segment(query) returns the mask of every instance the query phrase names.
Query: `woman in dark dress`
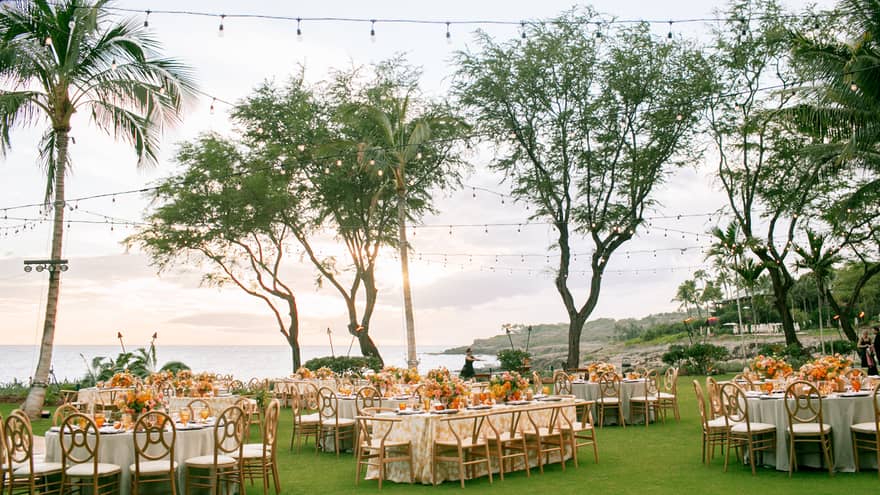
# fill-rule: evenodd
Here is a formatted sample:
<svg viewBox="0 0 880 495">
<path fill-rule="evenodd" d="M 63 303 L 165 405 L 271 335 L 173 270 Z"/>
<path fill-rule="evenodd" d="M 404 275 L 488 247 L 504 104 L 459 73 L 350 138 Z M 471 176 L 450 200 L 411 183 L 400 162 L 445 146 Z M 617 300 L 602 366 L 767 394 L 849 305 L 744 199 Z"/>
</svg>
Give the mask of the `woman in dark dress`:
<svg viewBox="0 0 880 495">
<path fill-rule="evenodd" d="M 859 339 L 857 345 L 857 350 L 860 360 L 860 366 L 863 368 L 868 368 L 869 365 L 868 360 L 868 350 L 872 345 L 872 339 L 870 338 L 868 330 L 864 330 Z"/>
<path fill-rule="evenodd" d="M 466 349 L 465 363 L 460 373 L 460 377 L 464 379 L 469 379 L 475 377 L 475 372 L 473 363 L 478 360 L 480 360 L 474 357 L 470 348 Z"/>
</svg>

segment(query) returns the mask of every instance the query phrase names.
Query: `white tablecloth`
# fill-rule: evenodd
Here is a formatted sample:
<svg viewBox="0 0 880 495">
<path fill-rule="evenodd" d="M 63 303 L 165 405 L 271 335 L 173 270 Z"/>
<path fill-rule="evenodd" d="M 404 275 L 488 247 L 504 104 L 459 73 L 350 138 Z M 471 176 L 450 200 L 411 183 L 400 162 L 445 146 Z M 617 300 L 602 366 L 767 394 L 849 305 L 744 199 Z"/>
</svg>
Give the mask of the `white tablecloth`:
<svg viewBox="0 0 880 495">
<path fill-rule="evenodd" d="M 633 422 L 630 412 L 630 399 L 634 396 L 641 396 L 645 395 L 645 390 L 644 379 L 638 380 L 625 380 L 621 382 L 620 393 L 620 397 L 624 419 L 628 425 Z M 591 401 L 595 401 L 599 399 L 600 395 L 598 382 L 592 382 L 574 381 L 572 384 L 572 394 L 579 399 Z M 604 424 L 616 424 L 618 419 L 616 412 L 610 414 L 606 411 Z M 593 414 L 598 422 L 598 406 L 594 406 Z M 635 418 L 641 421 L 645 418 Z"/>
<path fill-rule="evenodd" d="M 101 434 L 98 454 L 99 462 L 116 464 L 122 467 L 120 489 L 121 495 L 129 495 L 131 474 L 129 468 L 134 462 L 133 432 L 112 434 Z M 184 461 L 189 458 L 205 455 L 212 455 L 214 442 L 213 435 L 213 426 L 195 430 L 178 430 L 175 445 L 174 457 L 178 464 L 178 491 L 183 493 L 185 471 L 183 467 Z M 60 462 L 62 456 L 58 432 L 49 430 L 46 434 L 46 462 Z"/>
<path fill-rule="evenodd" d="M 78 390 L 77 401 L 78 402 L 88 405 L 88 409 L 91 410 L 96 403 L 101 403 L 105 405 L 113 405 L 113 399 L 119 397 L 121 393 L 126 393 L 133 389 L 129 388 L 105 388 L 90 387 Z"/>
<path fill-rule="evenodd" d="M 217 416 L 225 409 L 234 405 L 241 398 L 237 395 L 228 395 L 230 396 L 210 397 L 172 397 L 168 399 L 168 410 L 172 412 L 179 412 L 179 410 L 187 406 L 192 400 L 199 399 L 206 401 L 213 412 L 213 416 Z"/>
<path fill-rule="evenodd" d="M 853 456 L 850 425 L 858 423 L 873 422 L 874 415 L 872 397 L 844 397 L 833 396 L 822 399 L 823 422 L 832 426 L 832 439 L 833 457 L 836 471 L 852 472 L 856 469 Z M 789 470 L 789 455 L 788 418 L 783 399 L 770 399 L 748 398 L 750 421 L 777 425 L 776 448 L 775 453 L 764 455 L 764 463 L 784 471 Z M 800 454 L 800 446 L 798 458 L 800 464 L 815 467 L 821 466 L 817 448 L 804 448 L 804 454 Z M 859 452 L 861 468 L 877 469 L 877 457 L 868 452 Z"/>
</svg>

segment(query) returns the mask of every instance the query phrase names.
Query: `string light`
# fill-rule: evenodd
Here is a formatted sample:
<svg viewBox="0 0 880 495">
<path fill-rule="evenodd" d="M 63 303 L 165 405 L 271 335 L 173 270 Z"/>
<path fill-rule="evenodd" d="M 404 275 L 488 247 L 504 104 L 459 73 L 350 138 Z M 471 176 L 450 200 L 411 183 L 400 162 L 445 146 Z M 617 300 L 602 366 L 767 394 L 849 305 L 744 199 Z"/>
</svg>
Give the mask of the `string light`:
<svg viewBox="0 0 880 495">
<path fill-rule="evenodd" d="M 447 44 L 451 44 L 450 22 L 446 22 L 446 31 L 445 36 Z"/>
<path fill-rule="evenodd" d="M 51 46 L 53 43 L 52 38 L 48 36 L 45 39 L 45 45 L 47 46 Z"/>
<path fill-rule="evenodd" d="M 210 114 L 213 115 L 215 111 L 215 108 L 216 98 L 213 98 L 209 110 Z"/>
<path fill-rule="evenodd" d="M 225 14 L 221 14 L 220 17 L 220 22 L 218 30 L 218 36 L 223 38 L 224 34 L 224 24 Z"/>
<path fill-rule="evenodd" d="M 300 152 L 304 152 L 305 148 L 305 145 L 303 144 L 299 144 L 297 147 L 298 151 Z"/>
<path fill-rule="evenodd" d="M 297 18 L 296 20 L 297 24 L 296 34 L 298 43 L 303 41 L 303 36 L 301 28 L 301 18 Z"/>
<path fill-rule="evenodd" d="M 151 12 L 150 10 L 146 10 L 145 12 L 145 16 L 143 24 L 144 29 L 149 27 L 149 16 Z"/>
<path fill-rule="evenodd" d="M 856 92 L 859 90 L 858 85 L 854 82 L 852 82 L 850 86 L 851 91 Z"/>
<path fill-rule="evenodd" d="M 673 25 L 673 21 L 669 21 L 669 30 L 667 35 L 667 39 L 671 40 L 673 37 L 673 31 L 672 33 Z"/>
<path fill-rule="evenodd" d="M 527 37 L 526 30 L 526 26 L 524 21 L 523 20 L 520 24 L 521 28 L 521 39 L 526 39 Z"/>
<path fill-rule="evenodd" d="M 371 42 L 375 43 L 376 39 L 375 28 L 375 20 L 370 20 L 371 24 L 370 35 Z"/>
</svg>

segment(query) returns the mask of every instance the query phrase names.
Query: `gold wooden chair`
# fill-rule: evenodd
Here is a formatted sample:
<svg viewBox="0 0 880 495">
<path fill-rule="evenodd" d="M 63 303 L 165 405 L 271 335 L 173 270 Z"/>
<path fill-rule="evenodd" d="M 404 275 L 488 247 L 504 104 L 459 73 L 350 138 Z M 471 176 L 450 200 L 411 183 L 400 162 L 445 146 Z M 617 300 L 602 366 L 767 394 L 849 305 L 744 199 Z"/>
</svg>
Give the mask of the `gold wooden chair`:
<svg viewBox="0 0 880 495">
<path fill-rule="evenodd" d="M 724 416 L 723 415 L 720 397 L 720 387 L 718 383 L 714 378 L 707 376 L 706 379 L 706 390 L 708 402 L 708 418 L 712 419 Z"/>
<path fill-rule="evenodd" d="M 481 436 L 482 426 L 487 413 L 462 417 L 451 417 L 441 420 L 438 428 L 447 429 L 455 440 L 434 440 L 432 451 L 431 470 L 432 484 L 437 485 L 436 467 L 438 463 L 455 463 L 458 467 L 460 483 L 463 489 L 465 485 L 465 478 L 474 478 L 474 466 L 485 465 L 491 485 L 493 480 L 488 442 Z M 464 436 L 459 432 L 470 430 L 470 435 Z"/>
<path fill-rule="evenodd" d="M 550 455 L 555 452 L 559 454 L 563 472 L 565 468 L 564 452 L 566 444 L 560 422 L 560 413 L 561 405 L 555 404 L 537 408 L 531 408 L 525 411 L 529 423 L 523 431 L 528 449 L 535 452 L 540 473 L 544 473 L 544 465 L 549 463 Z"/>
<path fill-rule="evenodd" d="M 658 392 L 658 407 L 663 416 L 664 423 L 667 411 L 672 410 L 675 420 L 680 422 L 680 417 L 677 390 L 677 385 L 679 370 L 678 368 L 670 367 L 665 371 L 662 382 L 662 387 Z"/>
<path fill-rule="evenodd" d="M 328 435 L 333 437 L 335 453 L 338 457 L 345 440 L 355 440 L 355 420 L 350 418 L 339 418 L 339 404 L 337 395 L 333 390 L 327 387 L 321 387 L 318 391 L 318 397 L 319 401 L 318 406 L 319 423 L 318 442 L 316 442 L 316 454 L 318 450 L 319 443 L 323 451 L 326 450 L 326 442 Z"/>
<path fill-rule="evenodd" d="M 594 457 L 594 462 L 598 464 L 598 448 L 596 440 L 594 424 L 592 412 L 594 401 L 584 401 L 580 400 L 575 402 L 576 407 L 574 418 L 569 418 L 565 407 L 560 407 L 561 429 L 565 438 L 567 438 L 570 444 L 575 467 L 579 467 L 578 454 L 579 447 L 592 446 Z M 581 417 L 576 416 L 578 407 L 582 410 Z"/>
<path fill-rule="evenodd" d="M 554 394 L 559 395 L 569 395 L 572 393 L 572 389 L 571 378 L 566 372 L 559 370 L 554 373 Z"/>
<path fill-rule="evenodd" d="M 60 426 L 67 417 L 80 412 L 73 404 L 65 403 L 58 407 L 53 414 L 52 418 L 52 422 L 53 426 Z"/>
<path fill-rule="evenodd" d="M 150 411 L 140 416 L 136 421 L 133 436 L 135 462 L 130 465 L 131 479 L 131 494 L 139 495 L 141 485 L 157 483 L 169 483 L 170 493 L 177 494 L 176 483 L 176 473 L 178 464 L 175 460 L 174 452 L 176 439 L 176 428 L 170 416 L 161 411 Z"/>
<path fill-rule="evenodd" d="M 830 477 L 834 475 L 834 469 L 831 440 L 831 426 L 823 422 L 822 407 L 822 399 L 819 391 L 813 383 L 805 381 L 797 381 L 788 385 L 785 392 L 784 403 L 788 417 L 789 451 L 789 474 L 790 478 L 793 470 L 797 470 L 796 445 L 801 444 L 817 444 L 821 451 L 821 458 L 827 466 Z"/>
<path fill-rule="evenodd" d="M 756 456 L 768 450 L 774 450 L 776 446 L 776 425 L 767 423 L 752 422 L 749 417 L 746 397 L 742 388 L 734 382 L 729 382 L 722 385 L 720 393 L 723 414 L 727 431 L 725 446 L 726 450 L 725 454 L 724 469 L 726 473 L 731 450 L 735 449 L 742 460 L 740 449 L 745 448 L 753 476 L 756 474 Z"/>
<path fill-rule="evenodd" d="M 0 471 L 0 476 L 5 478 L 7 494 L 12 495 L 21 493 L 30 494 L 40 493 L 48 495 L 61 493 L 60 477 L 62 472 L 62 463 L 55 463 L 37 462 L 34 457 L 33 442 L 33 436 L 30 421 L 26 415 L 13 412 L 4 421 L 0 421 L 0 439 L 3 443 L 0 447 L 0 454 L 4 454 L 0 461 L 3 467 Z"/>
<path fill-rule="evenodd" d="M 599 428 L 604 426 L 606 409 L 616 410 L 619 424 L 625 428 L 626 424 L 623 412 L 620 390 L 621 390 L 621 377 L 614 372 L 603 373 L 599 378 L 599 396 L 596 402 L 598 410 L 599 421 Z"/>
<path fill-rule="evenodd" d="M 215 495 L 220 494 L 220 485 L 225 485 L 226 493 L 230 493 L 231 485 L 238 485 L 239 491 L 244 494 L 242 454 L 245 433 L 247 429 L 244 412 L 238 406 L 231 406 L 220 413 L 214 426 L 213 437 L 214 446 L 212 454 L 192 458 L 184 460 L 185 476 L 185 495 L 189 495 L 194 487 L 208 489 Z M 207 471 L 206 475 L 198 471 Z"/>
<path fill-rule="evenodd" d="M 380 417 L 372 415 L 362 416 L 358 415 L 356 419 L 358 426 L 358 436 L 356 460 L 356 485 L 358 485 L 361 477 L 361 466 L 376 466 L 379 471 L 378 485 L 381 490 L 385 474 L 385 465 L 393 463 L 404 462 L 408 463 L 410 471 L 410 483 L 414 483 L 414 472 L 412 452 L 412 445 L 410 441 L 396 441 L 388 439 L 395 425 L 401 422 L 400 418 Z"/>
<path fill-rule="evenodd" d="M 707 411 L 707 407 L 702 389 L 698 381 L 694 380 L 693 385 L 698 405 L 701 420 L 702 438 L 702 454 L 701 459 L 703 463 L 708 464 L 714 458 L 715 446 L 721 446 L 723 447 L 727 433 L 727 424 L 724 417 L 719 417 L 710 419 Z"/>
<path fill-rule="evenodd" d="M 248 428 L 247 436 L 249 436 L 253 426 L 257 426 L 262 432 L 262 415 L 257 403 L 254 399 L 247 397 L 241 397 L 233 404 L 242 409 L 245 415 L 245 421 Z"/>
<path fill-rule="evenodd" d="M 2 414 L 0 414 L 0 495 L 5 494 L 5 489 L 7 473 L 12 470 L 11 465 L 8 460 L 8 456 L 6 454 L 6 443 L 5 428 Z"/>
<path fill-rule="evenodd" d="M 851 431 L 854 459 L 857 473 L 859 470 L 859 451 L 864 450 L 874 452 L 880 459 L 880 427 L 880 402 L 880 387 L 875 387 L 873 394 L 873 403 L 874 417 L 873 421 L 854 424 L 851 427 Z M 880 477 L 880 468 L 878 468 L 878 477 Z"/>
<path fill-rule="evenodd" d="M 365 386 L 358 389 L 355 397 L 356 415 L 359 416 L 363 415 L 363 410 L 369 408 L 373 409 L 381 407 L 382 397 L 378 389 L 371 386 Z"/>
<path fill-rule="evenodd" d="M 543 394 L 543 381 L 539 372 L 537 371 L 532 371 L 531 382 L 533 389 L 534 394 L 537 395 Z"/>
<path fill-rule="evenodd" d="M 69 415 L 62 423 L 59 435 L 62 457 L 62 490 L 66 492 L 75 490 L 80 494 L 85 493 L 86 488 L 95 495 L 104 494 L 118 494 L 120 490 L 121 467 L 115 464 L 99 462 L 98 455 L 101 437 L 97 427 L 91 417 L 80 413 Z"/>
<path fill-rule="evenodd" d="M 280 411 L 280 403 L 278 399 L 272 399 L 266 408 L 264 418 L 262 433 L 262 442 L 253 444 L 245 444 L 242 450 L 243 474 L 244 478 L 253 482 L 258 476 L 262 479 L 264 495 L 268 494 L 270 479 L 274 486 L 276 494 L 280 494 L 280 483 L 278 471 L 276 454 L 277 450 L 277 430 Z"/>
<path fill-rule="evenodd" d="M 206 400 L 200 398 L 196 398 L 189 401 L 186 407 L 189 409 L 192 420 L 195 421 L 199 417 L 198 413 L 203 410 L 207 410 L 209 417 L 213 415 L 212 409 L 210 405 Z"/>
<path fill-rule="evenodd" d="M 631 417 L 639 414 L 643 415 L 645 422 L 647 428 L 653 415 L 655 418 L 659 416 L 659 397 L 658 376 L 656 370 L 650 370 L 644 378 L 642 395 L 634 396 L 630 398 L 630 409 Z"/>
<path fill-rule="evenodd" d="M 317 404 L 309 404 L 306 394 L 301 394 L 298 386 L 291 387 L 291 409 L 293 420 L 290 441 L 290 451 L 292 451 L 296 441 L 298 452 L 301 452 L 303 440 L 312 437 L 317 448 L 320 425 L 320 416 L 316 413 L 304 414 L 304 410 L 313 410 L 317 409 Z"/>
<path fill-rule="evenodd" d="M 737 384 L 741 387 L 746 391 L 754 391 L 758 390 L 758 388 L 749 375 L 744 373 L 734 375 L 732 381 Z"/>
<path fill-rule="evenodd" d="M 521 458 L 525 466 L 527 477 L 530 477 L 530 469 L 528 455 L 528 448 L 524 434 L 519 430 L 519 426 L 522 412 L 516 409 L 510 411 L 494 412 L 486 415 L 485 422 L 488 427 L 484 436 L 489 448 L 490 458 L 495 458 L 498 466 L 500 478 L 503 482 L 505 472 L 512 472 L 514 459 Z M 507 415 L 507 426 L 501 428 L 499 422 Z"/>
</svg>

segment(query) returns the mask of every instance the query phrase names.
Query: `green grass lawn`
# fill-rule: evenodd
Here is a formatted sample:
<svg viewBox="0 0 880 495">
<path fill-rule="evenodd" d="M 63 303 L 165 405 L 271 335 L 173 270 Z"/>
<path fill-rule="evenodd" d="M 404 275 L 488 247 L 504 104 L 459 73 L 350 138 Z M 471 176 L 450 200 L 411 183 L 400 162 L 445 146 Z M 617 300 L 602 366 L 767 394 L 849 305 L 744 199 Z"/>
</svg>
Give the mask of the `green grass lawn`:
<svg viewBox="0 0 880 495">
<path fill-rule="evenodd" d="M 876 470 L 859 473 L 838 473 L 831 479 L 826 472 L 817 470 L 802 470 L 789 479 L 787 473 L 761 468 L 753 478 L 748 467 L 734 463 L 726 474 L 722 470 L 722 459 L 717 456 L 711 467 L 700 463 L 700 429 L 698 413 L 690 377 L 681 377 L 680 382 L 681 422 L 672 421 L 646 428 L 642 424 L 625 428 L 609 427 L 598 430 L 600 462 L 594 465 L 588 448 L 580 450 L 581 467 L 576 469 L 570 462 L 564 473 L 559 465 L 550 466 L 542 476 L 535 469 L 530 479 L 523 473 L 510 473 L 502 483 L 497 477 L 491 486 L 486 478 L 468 481 L 466 491 L 481 493 L 521 493 L 528 490 L 559 494 L 592 493 L 629 493 L 642 495 L 683 493 L 691 495 L 706 494 L 843 494 L 870 493 L 880 487 Z M 344 453 L 338 460 L 334 454 L 315 454 L 313 450 L 304 448 L 301 454 L 287 452 L 291 420 L 289 410 L 283 410 L 279 441 L 279 466 L 284 494 L 322 495 L 378 492 L 376 481 L 362 481 L 358 488 L 354 483 L 354 457 Z M 462 492 L 457 482 L 448 482 L 437 487 L 389 483 L 383 486 L 383 493 L 407 493 Z M 48 420 L 34 423 L 35 434 L 42 434 L 49 426 Z M 5 417 L 14 406 L 0 403 L 0 411 Z M 248 493 L 261 494 L 263 489 L 259 485 L 248 488 Z"/>
</svg>

